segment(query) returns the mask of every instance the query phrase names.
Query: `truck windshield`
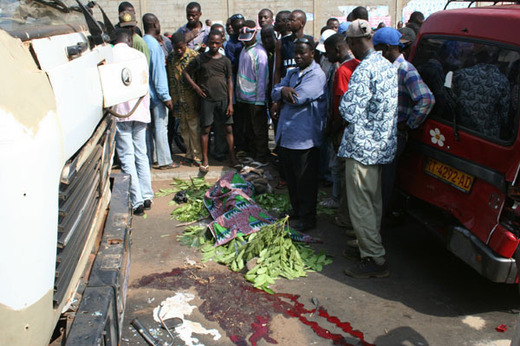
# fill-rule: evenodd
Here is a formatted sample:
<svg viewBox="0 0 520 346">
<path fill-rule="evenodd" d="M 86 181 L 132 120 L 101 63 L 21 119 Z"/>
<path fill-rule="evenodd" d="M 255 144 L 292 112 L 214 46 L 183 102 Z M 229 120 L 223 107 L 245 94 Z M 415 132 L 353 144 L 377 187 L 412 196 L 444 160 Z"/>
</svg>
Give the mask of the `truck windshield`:
<svg viewBox="0 0 520 346">
<path fill-rule="evenodd" d="M 81 12 L 72 9 L 78 8 L 77 3 L 73 0 L 54 1 L 50 0 L 0 0 L 0 28 L 16 36 L 18 33 L 23 31 L 28 36 L 39 30 L 43 32 L 52 32 L 52 27 L 64 26 L 65 25 L 69 26 L 69 32 L 73 26 L 78 26 L 85 23 L 84 17 Z"/>
<path fill-rule="evenodd" d="M 472 41 L 449 38 L 426 37 L 421 40 L 417 48 L 413 61 L 422 77 L 434 94 L 436 99 L 436 104 L 430 116 L 444 122 L 451 123 L 459 129 L 505 145 L 509 144 L 515 139 L 518 110 L 518 106 L 520 74 L 520 53 L 514 48 L 483 41 Z M 453 72 L 451 88 L 445 87 L 446 74 Z"/>
</svg>

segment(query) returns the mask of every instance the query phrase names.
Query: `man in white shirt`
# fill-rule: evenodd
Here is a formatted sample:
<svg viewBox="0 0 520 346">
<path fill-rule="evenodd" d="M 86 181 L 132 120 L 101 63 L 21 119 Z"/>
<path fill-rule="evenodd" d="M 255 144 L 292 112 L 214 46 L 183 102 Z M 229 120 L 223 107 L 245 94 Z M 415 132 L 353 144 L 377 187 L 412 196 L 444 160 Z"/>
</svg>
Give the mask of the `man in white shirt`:
<svg viewBox="0 0 520 346">
<path fill-rule="evenodd" d="M 115 112 L 125 116 L 131 113 L 138 101 L 139 103 L 134 111 L 130 116 L 122 118 L 117 117 L 116 146 L 117 153 L 121 162 L 121 170 L 131 176 L 131 187 L 130 196 L 134 215 L 143 215 L 144 211 L 151 208 L 152 201 L 154 194 L 151 184 L 150 168 L 147 154 L 146 137 L 146 128 L 151 119 L 149 107 L 149 96 L 148 94 L 140 101 L 136 99 L 118 104 L 115 108 Z M 132 32 L 127 29 L 118 29 L 116 32 L 115 44 L 113 48 L 113 56 L 115 62 L 137 59 L 142 59 L 146 65 L 147 61 L 145 55 L 137 50 L 132 48 Z"/>
</svg>

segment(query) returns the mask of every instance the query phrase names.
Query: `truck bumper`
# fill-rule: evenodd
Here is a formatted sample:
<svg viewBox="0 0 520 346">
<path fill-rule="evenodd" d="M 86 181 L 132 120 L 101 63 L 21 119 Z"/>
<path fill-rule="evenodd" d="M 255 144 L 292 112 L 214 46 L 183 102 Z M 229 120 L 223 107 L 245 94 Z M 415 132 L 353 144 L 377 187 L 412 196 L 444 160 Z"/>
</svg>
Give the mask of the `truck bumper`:
<svg viewBox="0 0 520 346">
<path fill-rule="evenodd" d="M 497 255 L 479 239 L 468 230 L 459 226 L 454 226 L 449 237 L 447 246 L 449 250 L 473 268 L 482 275 L 493 282 L 506 283 L 514 283 L 517 275 L 517 268 L 514 258 L 507 258 Z"/>
<path fill-rule="evenodd" d="M 89 277 L 87 286 L 83 292 L 82 299 L 66 340 L 66 345 L 119 345 L 121 337 L 127 291 L 130 262 L 130 237 L 132 217 L 131 208 L 129 202 L 130 176 L 123 174 L 112 174 L 110 178 L 112 186 L 112 196 L 101 243 Z"/>
</svg>

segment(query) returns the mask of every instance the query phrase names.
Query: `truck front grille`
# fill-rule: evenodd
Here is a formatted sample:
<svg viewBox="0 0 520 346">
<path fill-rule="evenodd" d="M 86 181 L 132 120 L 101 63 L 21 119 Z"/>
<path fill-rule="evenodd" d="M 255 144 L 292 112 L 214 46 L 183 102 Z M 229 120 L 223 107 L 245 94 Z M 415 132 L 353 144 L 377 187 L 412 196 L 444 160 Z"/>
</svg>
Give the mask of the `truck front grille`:
<svg viewBox="0 0 520 346">
<path fill-rule="evenodd" d="M 68 291 L 73 276 L 77 269 L 83 270 L 83 268 L 76 268 L 84 252 L 92 250 L 84 248 L 95 220 L 102 193 L 108 181 L 114 147 L 115 122 L 111 116 L 106 116 L 98 126 L 91 138 L 65 166 L 62 173 L 59 195 L 59 214 L 57 248 L 56 273 L 54 288 L 54 303 L 57 307 L 63 300 Z"/>
</svg>

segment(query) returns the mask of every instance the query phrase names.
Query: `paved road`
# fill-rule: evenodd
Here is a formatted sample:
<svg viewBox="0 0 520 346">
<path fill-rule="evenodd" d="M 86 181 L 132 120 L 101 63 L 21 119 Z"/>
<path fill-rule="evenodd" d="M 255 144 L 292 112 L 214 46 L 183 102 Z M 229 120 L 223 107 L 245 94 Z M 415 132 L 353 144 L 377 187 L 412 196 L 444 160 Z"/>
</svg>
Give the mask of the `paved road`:
<svg viewBox="0 0 520 346">
<path fill-rule="evenodd" d="M 184 316 L 183 328 L 177 329 L 184 339 L 176 335 L 175 345 L 191 344 L 222 345 L 247 344 L 251 336 L 258 341 L 258 345 L 267 345 L 275 341 L 280 345 L 310 345 L 347 344 L 408 345 L 509 345 L 518 317 L 519 300 L 517 286 L 490 283 L 445 250 L 441 243 L 411 219 L 398 228 L 382 230 L 392 277 L 385 279 L 352 279 L 342 273 L 347 261 L 340 255 L 347 237 L 324 216 L 319 219 L 318 226 L 311 234 L 322 238 L 324 243 L 316 246 L 334 257 L 334 262 L 321 272 L 291 281 L 279 279 L 273 289 L 279 295 L 271 296 L 250 288 L 240 276 L 215 263 L 201 264 L 199 250 L 182 246 L 176 240 L 176 235 L 182 233 L 182 227 L 176 227 L 177 222 L 169 219 L 169 214 L 173 207 L 168 205 L 169 197 L 155 199 L 153 208 L 145 218 L 135 217 L 133 227 L 132 261 L 122 345 L 146 344 L 129 324 L 137 316 L 162 342 L 172 342 L 152 316 L 153 309 L 168 298 L 177 299 L 178 304 L 171 310 Z M 154 189 L 168 187 L 169 181 L 154 181 Z M 310 300 L 314 297 L 319 301 L 319 312 L 312 314 L 314 307 Z M 501 324 L 507 325 L 508 331 L 498 333 L 495 328 Z"/>
</svg>

